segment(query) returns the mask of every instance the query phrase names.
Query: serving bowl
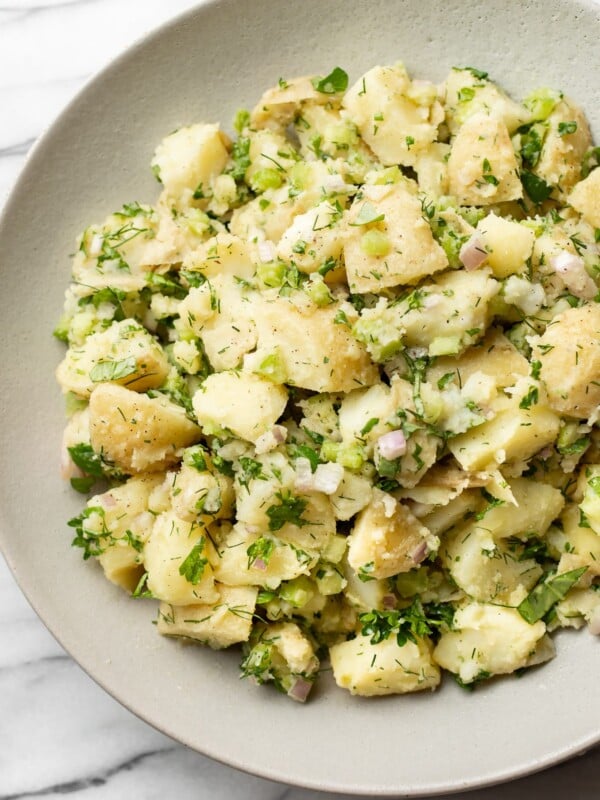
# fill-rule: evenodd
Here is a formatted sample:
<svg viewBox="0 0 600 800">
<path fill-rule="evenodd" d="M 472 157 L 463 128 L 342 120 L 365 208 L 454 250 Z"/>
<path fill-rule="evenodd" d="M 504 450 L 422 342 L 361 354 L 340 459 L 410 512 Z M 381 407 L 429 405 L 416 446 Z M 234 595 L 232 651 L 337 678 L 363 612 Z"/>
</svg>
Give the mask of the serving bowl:
<svg viewBox="0 0 600 800">
<path fill-rule="evenodd" d="M 59 478 L 58 457 L 64 413 L 53 370 L 64 352 L 51 336 L 69 277 L 69 258 L 77 232 L 131 199 L 153 202 L 157 188 L 148 166 L 156 143 L 176 127 L 196 121 L 230 121 L 239 106 L 249 106 L 281 76 L 327 72 L 338 63 L 354 79 L 375 63 L 390 63 L 401 58 L 415 75 L 440 81 L 452 65 L 477 65 L 517 98 L 540 84 L 563 89 L 585 108 L 598 141 L 600 122 L 597 41 L 600 30 L 600 5 L 582 0 L 476 3 L 396 0 L 303 2 L 225 0 L 205 3 L 150 35 L 107 68 L 85 88 L 35 147 L 0 221 L 1 315 L 5 346 L 0 441 L 4 476 L 0 490 L 0 545 L 23 590 L 49 628 L 80 664 L 117 699 L 156 727 L 201 752 L 232 765 L 272 779 L 325 790 L 376 795 L 418 795 L 448 792 L 500 781 L 536 770 L 588 748 L 600 739 L 597 643 L 587 633 L 558 635 L 558 656 L 552 663 L 521 678 L 492 682 L 469 695 L 447 680 L 439 693 L 368 700 L 347 696 L 327 675 L 304 708 L 276 693 L 238 680 L 238 654 L 185 646 L 156 636 L 148 601 L 132 601 L 71 549 L 66 520 L 80 511 L 82 502 Z"/>
</svg>

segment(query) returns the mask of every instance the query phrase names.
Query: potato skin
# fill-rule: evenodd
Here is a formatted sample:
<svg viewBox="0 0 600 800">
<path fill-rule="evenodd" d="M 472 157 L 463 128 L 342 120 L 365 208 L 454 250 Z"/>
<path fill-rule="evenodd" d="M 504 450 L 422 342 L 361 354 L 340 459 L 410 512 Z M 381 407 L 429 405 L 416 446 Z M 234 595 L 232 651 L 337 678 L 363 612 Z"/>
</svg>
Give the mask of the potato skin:
<svg viewBox="0 0 600 800">
<path fill-rule="evenodd" d="M 593 304 L 575 308 L 569 308 L 553 319 L 544 333 L 534 345 L 535 358 L 541 362 L 541 378 L 545 382 L 551 407 L 559 413 L 580 419 L 588 419 L 600 403 L 600 310 L 600 306 Z"/>
</svg>

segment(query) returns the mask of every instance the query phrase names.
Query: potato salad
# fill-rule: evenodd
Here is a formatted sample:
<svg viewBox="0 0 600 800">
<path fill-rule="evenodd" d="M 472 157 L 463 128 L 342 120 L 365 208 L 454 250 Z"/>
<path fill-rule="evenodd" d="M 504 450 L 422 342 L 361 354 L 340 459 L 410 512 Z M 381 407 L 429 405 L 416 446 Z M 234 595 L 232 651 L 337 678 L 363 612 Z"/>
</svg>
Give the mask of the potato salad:
<svg viewBox="0 0 600 800">
<path fill-rule="evenodd" d="M 65 307 L 55 335 L 69 346 L 56 374 L 68 405 L 62 457 L 63 477 L 90 499 L 70 523 L 74 545 L 132 598 L 158 600 L 157 632 L 218 649 L 238 645 L 243 675 L 304 702 L 320 672 L 331 670 L 338 686 L 363 697 L 436 689 L 445 670 L 463 687 L 540 664 L 555 656 L 552 632 L 561 627 L 600 629 L 600 156 L 581 108 L 561 92 L 543 87 L 517 102 L 478 68 L 454 67 L 441 85 L 410 76 L 402 63 L 372 68 L 352 85 L 340 66 L 323 76 L 284 78 L 264 93 L 252 111 L 238 111 L 230 136 L 214 122 L 190 123 L 169 134 L 157 147 L 150 166 L 161 188 L 154 206 L 133 200 L 83 231 L 77 241 Z"/>
</svg>

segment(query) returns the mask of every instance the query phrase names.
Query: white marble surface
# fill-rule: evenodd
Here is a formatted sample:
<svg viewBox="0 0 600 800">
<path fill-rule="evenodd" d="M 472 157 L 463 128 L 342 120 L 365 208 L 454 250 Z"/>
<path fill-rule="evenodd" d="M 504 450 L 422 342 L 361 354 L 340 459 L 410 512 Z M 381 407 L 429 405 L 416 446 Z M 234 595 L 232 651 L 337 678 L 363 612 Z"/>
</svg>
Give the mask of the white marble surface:
<svg viewBox="0 0 600 800">
<path fill-rule="evenodd" d="M 21 594 L 6 566 L 0 557 L 0 800 L 69 795 L 76 800 L 119 800 L 132 797 L 150 800 L 157 798 L 238 800 L 324 800 L 332 795 L 283 786 L 245 775 L 205 758 L 168 739 L 131 715 L 87 677 L 46 631 Z M 0 0 L 0 205 L 16 178 L 30 145 L 89 76 L 146 31 L 195 4 L 189 0 Z M 511 784 L 470 793 L 471 800 L 514 800 L 534 798 L 557 800 L 568 794 L 578 800 L 600 797 L 600 753 L 596 751 L 562 766 Z"/>
</svg>

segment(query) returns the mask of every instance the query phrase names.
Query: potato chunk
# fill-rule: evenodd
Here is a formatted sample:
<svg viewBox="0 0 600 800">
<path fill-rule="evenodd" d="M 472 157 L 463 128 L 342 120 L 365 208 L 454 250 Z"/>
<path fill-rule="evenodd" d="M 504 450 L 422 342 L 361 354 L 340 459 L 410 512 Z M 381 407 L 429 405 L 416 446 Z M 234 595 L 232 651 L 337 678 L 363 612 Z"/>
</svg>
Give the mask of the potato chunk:
<svg viewBox="0 0 600 800">
<path fill-rule="evenodd" d="M 458 675 L 463 683 L 470 683 L 484 676 L 510 673 L 526 665 L 546 629 L 544 623 L 539 621 L 530 626 L 515 609 L 476 603 L 470 603 L 457 611 L 454 618 L 454 630 L 443 633 L 433 653 L 434 661 L 442 667 Z"/>
<path fill-rule="evenodd" d="M 415 283 L 423 277 L 445 269 L 448 265 L 447 256 L 439 244 L 435 241 L 429 224 L 423 216 L 421 203 L 416 195 L 403 183 L 384 185 L 365 185 L 361 193 L 362 197 L 354 201 L 346 216 L 347 230 L 345 235 L 344 252 L 348 281 L 351 291 L 362 293 L 380 290 L 385 287 Z M 365 243 L 365 236 L 369 236 L 369 230 L 378 230 L 388 241 L 388 252 L 381 255 L 372 255 Z M 361 224 L 363 218 L 372 218 L 379 221 L 371 223 Z"/>
<path fill-rule="evenodd" d="M 414 568 L 437 543 L 436 537 L 432 537 L 428 529 L 417 520 L 407 507 L 399 503 L 392 497 L 378 490 L 374 490 L 372 501 L 358 516 L 349 540 L 348 560 L 351 567 L 362 575 L 378 578 L 385 578 Z"/>
<path fill-rule="evenodd" d="M 179 129 L 165 138 L 157 148 L 151 165 L 156 168 L 170 200 L 179 207 L 186 206 L 192 201 L 194 192 L 200 187 L 208 188 L 212 179 L 216 178 L 223 170 L 229 157 L 227 146 L 228 140 L 216 124 L 196 124 Z"/>
<path fill-rule="evenodd" d="M 435 85 L 422 81 L 412 84 L 402 63 L 391 66 L 377 66 L 371 69 L 348 90 L 343 100 L 343 105 L 358 128 L 363 139 L 385 166 L 399 164 L 413 166 L 419 152 L 425 149 L 436 139 L 438 126 L 443 117 Z"/>
<path fill-rule="evenodd" d="M 582 160 L 585 153 L 592 144 L 589 126 L 581 109 L 572 101 L 563 97 L 546 120 L 547 130 L 539 160 L 533 171 L 548 184 L 557 187 L 559 196 L 564 198 L 580 178 Z M 563 125 L 572 126 L 574 122 L 576 127 L 570 133 L 560 129 Z"/>
<path fill-rule="evenodd" d="M 213 563 L 216 580 L 232 586 L 260 586 L 275 590 L 284 581 L 289 581 L 301 575 L 308 575 L 317 558 L 309 559 L 299 556 L 298 551 L 270 533 L 267 537 L 272 544 L 270 555 L 264 562 L 266 566 L 259 569 L 247 551 L 261 538 L 260 533 L 251 533 L 245 524 L 239 522 L 230 531 L 218 549 L 218 556 Z"/>
<path fill-rule="evenodd" d="M 532 229 L 513 221 L 504 218 L 491 213 L 480 221 L 477 226 L 477 231 L 481 234 L 484 246 L 487 252 L 487 263 L 491 268 L 495 277 L 501 279 L 525 271 L 527 259 L 531 256 L 536 235 Z"/>
<path fill-rule="evenodd" d="M 264 93 L 251 113 L 250 123 L 253 128 L 268 128 L 276 131 L 283 130 L 292 122 L 298 109 L 303 103 L 308 101 L 324 104 L 332 100 L 332 96 L 317 91 L 314 87 L 310 76 L 302 76 L 287 80 L 268 90 Z"/>
<path fill-rule="evenodd" d="M 158 387 L 165 381 L 169 370 L 167 358 L 159 343 L 140 325 L 131 319 L 112 323 L 107 330 L 89 335 L 81 347 L 71 347 L 56 371 L 57 380 L 65 392 L 70 391 L 88 398 L 99 383 L 110 382 L 126 386 L 130 389 L 141 392 Z"/>
<path fill-rule="evenodd" d="M 148 574 L 147 585 L 153 596 L 167 603 L 178 605 L 212 604 L 218 601 L 219 594 L 216 588 L 212 568 L 208 560 L 207 538 L 202 526 L 181 520 L 170 510 L 157 516 L 152 532 L 144 547 L 144 565 Z"/>
<path fill-rule="evenodd" d="M 521 561 L 503 544 L 497 544 L 485 527 L 485 517 L 480 525 L 465 525 L 446 535 L 443 541 L 440 553 L 444 565 L 457 585 L 468 595 L 474 599 L 486 602 L 507 603 L 513 605 L 520 603 L 535 584 L 542 573 L 541 567 L 531 559 Z"/>
<path fill-rule="evenodd" d="M 373 384 L 379 377 L 377 368 L 372 364 L 365 347 L 354 338 L 346 325 L 334 322 L 340 307 L 336 304 L 320 308 L 301 296 L 289 298 L 273 296 L 270 301 L 264 304 L 257 322 L 259 329 L 259 348 L 266 356 L 276 351 L 289 384 L 319 392 L 348 392 L 357 387 Z"/>
<path fill-rule="evenodd" d="M 583 216 L 586 221 L 595 228 L 600 228 L 600 167 L 593 171 L 583 180 L 576 184 L 568 198 L 568 203 Z"/>
<path fill-rule="evenodd" d="M 214 604 L 176 606 L 165 603 L 160 603 L 157 621 L 157 629 L 160 634 L 168 636 L 183 637 L 196 640 L 214 649 L 226 648 L 236 643 L 248 641 L 250 635 L 258 590 L 256 587 L 233 587 L 217 584 L 218 598 Z"/>
<path fill-rule="evenodd" d="M 355 638 L 332 646 L 329 651 L 335 682 L 342 688 L 348 689 L 352 695 L 368 696 L 401 694 L 435 688 L 440 683 L 440 670 L 432 660 L 430 643 L 423 639 L 418 639 L 416 643 L 408 641 L 400 648 L 394 636 L 372 645 L 368 636 L 359 635 Z"/>
<path fill-rule="evenodd" d="M 90 498 L 87 504 L 88 509 L 97 509 L 86 518 L 84 526 L 84 536 L 98 535 L 98 560 L 108 580 L 130 592 L 134 591 L 143 573 L 142 560 L 143 545 L 150 535 L 154 522 L 154 517 L 148 510 L 148 502 L 151 491 L 164 479 L 162 475 L 146 475 L 132 478 L 122 485 L 115 487 L 104 493 Z"/>
<path fill-rule="evenodd" d="M 600 375 L 600 305 L 592 304 L 576 308 L 570 308 L 554 318 L 542 336 L 533 344 L 534 356 L 542 365 L 540 374 L 546 386 L 551 407 L 559 413 L 582 419 L 589 418 L 600 403 L 600 387 L 598 379 Z"/>
<path fill-rule="evenodd" d="M 450 193 L 456 196 L 459 204 L 483 206 L 505 201 L 522 198 L 522 186 L 518 176 L 518 165 L 506 125 L 500 118 L 483 113 L 477 113 L 467 118 L 459 130 L 453 142 L 448 164 Z"/>
<path fill-rule="evenodd" d="M 524 461 L 556 439 L 560 424 L 559 418 L 543 399 L 527 408 L 521 406 L 524 397 L 514 396 L 498 402 L 496 414 L 492 419 L 476 427 L 449 440 L 448 447 L 463 469 L 470 471 L 483 469 L 487 467 L 495 468 L 499 464 Z"/>
<path fill-rule="evenodd" d="M 152 398 L 112 384 L 100 384 L 94 391 L 90 399 L 90 428 L 91 444 L 96 452 L 102 453 L 104 459 L 127 473 L 161 470 L 178 460 L 180 449 L 199 441 L 202 432 L 186 415 L 184 409 L 161 396 Z"/>
<path fill-rule="evenodd" d="M 253 443 L 272 427 L 284 411 L 288 396 L 285 388 L 251 373 L 226 371 L 209 375 L 193 398 L 194 411 L 200 424 L 206 432 L 212 432 L 222 429 L 230 430 L 234 435 Z"/>
</svg>

